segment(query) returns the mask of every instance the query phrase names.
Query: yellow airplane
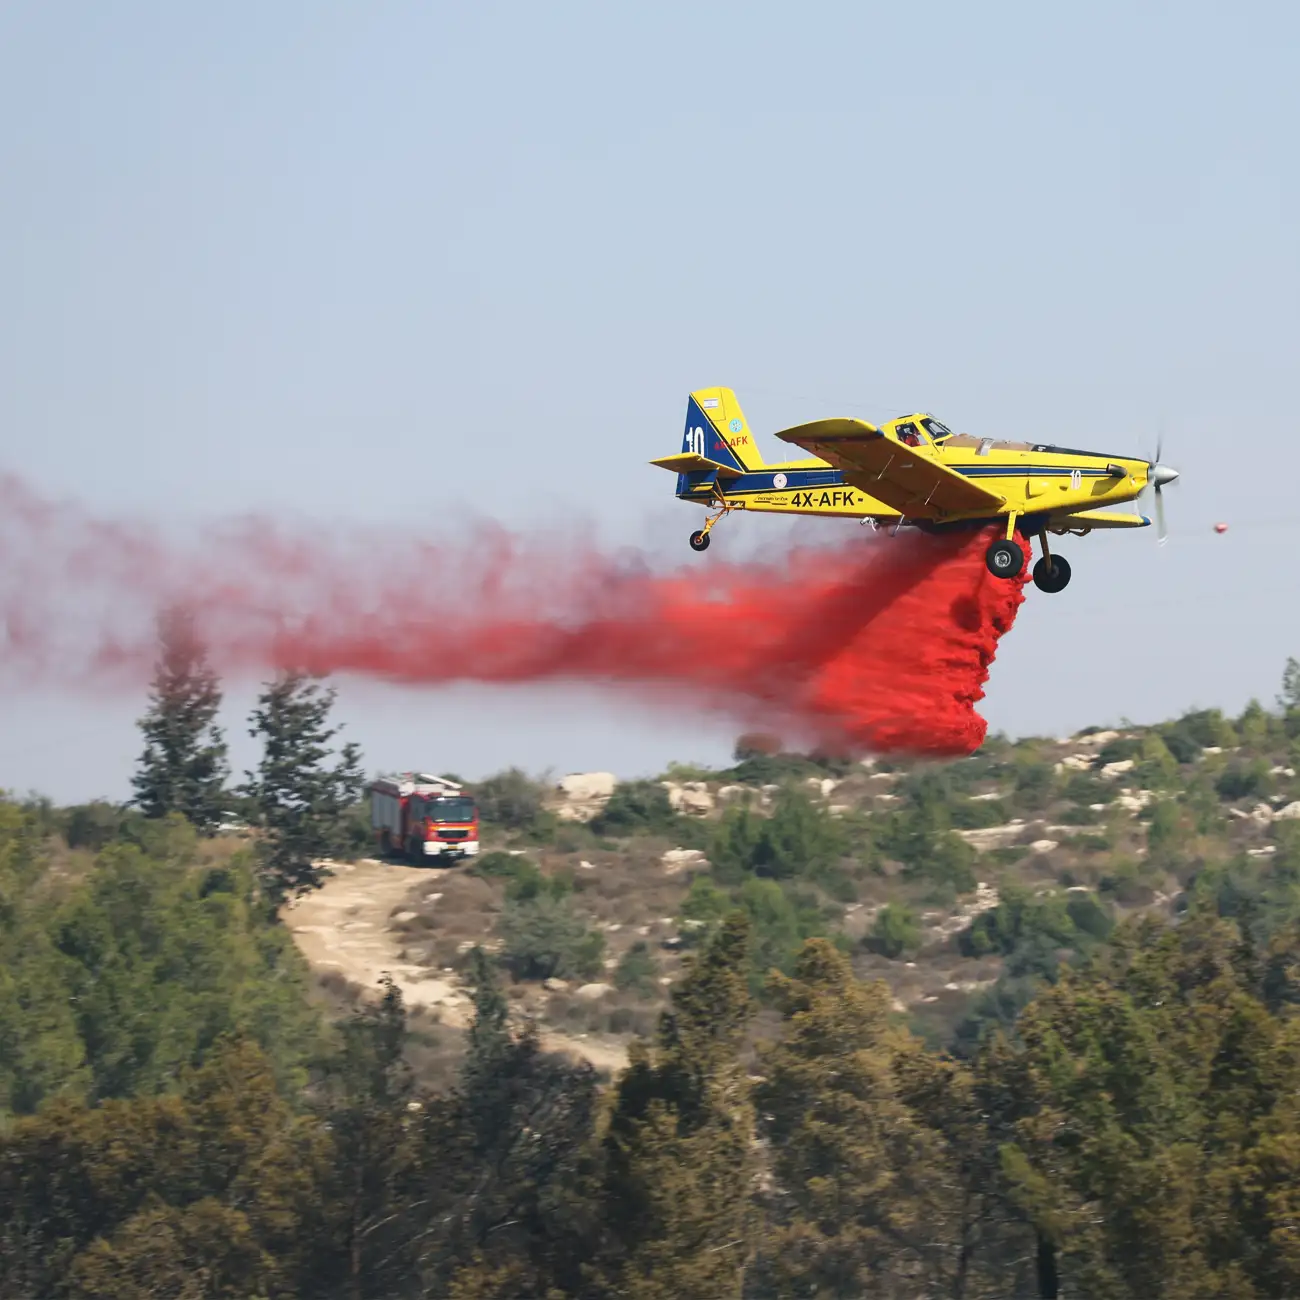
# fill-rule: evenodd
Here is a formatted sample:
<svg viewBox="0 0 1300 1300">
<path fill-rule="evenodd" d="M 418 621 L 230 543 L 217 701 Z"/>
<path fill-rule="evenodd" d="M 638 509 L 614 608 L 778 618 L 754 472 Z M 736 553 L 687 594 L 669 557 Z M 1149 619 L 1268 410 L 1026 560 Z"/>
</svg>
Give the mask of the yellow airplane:
<svg viewBox="0 0 1300 1300">
<path fill-rule="evenodd" d="M 698 552 L 708 548 L 712 527 L 732 510 L 854 518 L 876 527 L 884 523 L 938 532 L 998 525 L 1006 532 L 986 550 L 986 565 L 995 576 L 1012 579 L 1021 575 L 1027 558 L 1015 535 L 1039 538 L 1043 555 L 1033 568 L 1033 582 L 1046 593 L 1062 591 L 1072 576 L 1067 560 L 1049 551 L 1047 534 L 1084 536 L 1094 529 L 1149 527 L 1150 518 L 1103 509 L 1136 499 L 1149 485 L 1154 491 L 1160 541 L 1165 537 L 1162 488 L 1178 478 L 1178 471 L 1154 461 L 954 433 L 925 412 L 874 425 L 854 418 L 828 418 L 777 432 L 776 437 L 811 454 L 805 459 L 765 463 L 734 393 L 727 388 L 708 388 L 690 393 L 681 452 L 649 462 L 677 474 L 677 497 L 714 509 L 701 530 L 691 533 L 690 546 Z"/>
</svg>

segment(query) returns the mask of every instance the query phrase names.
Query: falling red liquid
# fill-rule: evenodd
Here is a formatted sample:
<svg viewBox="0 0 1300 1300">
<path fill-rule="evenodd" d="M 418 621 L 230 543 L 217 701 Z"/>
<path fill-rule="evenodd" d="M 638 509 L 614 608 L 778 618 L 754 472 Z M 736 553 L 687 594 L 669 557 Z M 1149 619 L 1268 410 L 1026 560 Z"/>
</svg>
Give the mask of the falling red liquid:
<svg viewBox="0 0 1300 1300">
<path fill-rule="evenodd" d="M 194 608 L 215 666 L 228 674 L 291 667 L 409 683 L 578 681 L 638 694 L 690 714 L 706 708 L 752 722 L 798 730 L 817 743 L 861 753 L 966 754 L 982 743 L 986 724 L 976 711 L 1000 637 L 1010 629 L 1023 598 L 1023 583 L 993 578 L 984 567 L 985 535 L 854 537 L 835 547 L 798 547 L 775 560 L 750 563 L 697 558 L 669 572 L 652 572 L 646 557 L 574 551 L 551 541 L 486 529 L 460 545 L 372 541 L 331 544 L 319 530 L 290 531 L 259 520 L 215 528 L 188 549 L 147 528 L 116 525 L 44 501 L 13 479 L 0 481 L 0 671 L 5 679 L 138 688 L 155 656 L 151 618 L 162 605 L 181 600 Z"/>
</svg>

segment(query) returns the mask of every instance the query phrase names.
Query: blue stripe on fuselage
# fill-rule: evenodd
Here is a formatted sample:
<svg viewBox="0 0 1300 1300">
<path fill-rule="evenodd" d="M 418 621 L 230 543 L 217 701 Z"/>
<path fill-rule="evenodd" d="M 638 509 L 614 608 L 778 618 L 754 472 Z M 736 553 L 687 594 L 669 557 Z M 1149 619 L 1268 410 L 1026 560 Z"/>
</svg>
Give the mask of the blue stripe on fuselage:
<svg viewBox="0 0 1300 1300">
<path fill-rule="evenodd" d="M 826 469 L 788 470 L 783 471 L 771 469 L 743 474 L 738 477 L 725 479 L 721 485 L 727 495 L 756 492 L 787 491 L 844 486 L 843 472 L 835 469 Z M 712 474 L 679 475 L 679 495 L 691 495 L 689 480 L 696 479 L 695 492 L 711 487 Z M 774 479 L 777 474 L 783 474 L 785 481 L 784 487 L 775 487 Z"/>
</svg>

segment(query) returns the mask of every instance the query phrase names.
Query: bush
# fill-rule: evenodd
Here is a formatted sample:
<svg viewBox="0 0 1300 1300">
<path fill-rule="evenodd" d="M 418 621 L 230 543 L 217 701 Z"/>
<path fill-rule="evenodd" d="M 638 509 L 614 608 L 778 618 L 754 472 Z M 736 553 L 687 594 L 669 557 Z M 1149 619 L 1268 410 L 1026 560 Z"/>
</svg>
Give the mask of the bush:
<svg viewBox="0 0 1300 1300">
<path fill-rule="evenodd" d="M 517 768 L 511 768 L 484 780 L 473 788 L 482 820 L 486 823 L 512 830 L 522 830 L 533 826 L 543 809 L 544 787 Z"/>
<path fill-rule="evenodd" d="M 1196 711 L 1185 715 L 1172 725 L 1171 729 L 1183 736 L 1200 749 L 1209 747 L 1228 748 L 1237 745 L 1237 736 L 1231 725 L 1218 709 Z"/>
<path fill-rule="evenodd" d="M 637 781 L 619 784 L 602 810 L 589 824 L 591 831 L 598 835 L 627 835 L 669 831 L 680 820 L 670 805 L 667 791 L 663 785 L 653 781 Z"/>
<path fill-rule="evenodd" d="M 1007 810 L 999 800 L 983 800 L 975 801 L 965 800 L 954 802 L 950 809 L 952 827 L 956 829 L 975 829 L 1005 824 L 1007 817 Z"/>
<path fill-rule="evenodd" d="M 1216 792 L 1223 800 L 1231 802 L 1250 797 L 1263 798 L 1271 788 L 1271 779 L 1267 760 L 1258 759 L 1247 763 L 1235 761 L 1221 772 L 1215 783 Z"/>
<path fill-rule="evenodd" d="M 1178 724 L 1174 724 L 1163 730 L 1163 740 L 1170 753 L 1179 764 L 1186 765 L 1195 762 L 1199 756 L 1203 747 L 1196 739 Z"/>
<path fill-rule="evenodd" d="M 1108 938 L 1115 924 L 1110 913 L 1102 907 L 1093 893 L 1075 893 L 1070 895 L 1066 905 L 1066 910 L 1070 920 L 1078 932 L 1095 941 L 1103 941 Z"/>
<path fill-rule="evenodd" d="M 516 979 L 591 978 L 602 970 L 604 939 L 599 932 L 590 931 L 573 910 L 569 899 L 549 893 L 540 893 L 533 897 L 508 901 L 497 927 L 503 942 L 502 960 Z"/>
<path fill-rule="evenodd" d="M 1089 772 L 1075 772 L 1067 780 L 1062 791 L 1063 797 L 1072 803 L 1086 808 L 1093 804 L 1108 803 L 1116 799 L 1116 791 L 1113 783 Z"/>
<path fill-rule="evenodd" d="M 1046 807 L 1051 802 L 1055 781 L 1055 775 L 1052 766 L 1045 762 L 1033 761 L 1017 764 L 1016 781 L 1012 801 L 1017 810 L 1036 811 Z"/>
<path fill-rule="evenodd" d="M 495 851 L 484 854 L 479 854 L 466 873 L 486 878 L 514 878 L 520 870 L 520 864 L 527 861 L 521 854 L 517 855 L 502 851 Z"/>
<path fill-rule="evenodd" d="M 904 905 L 890 905 L 883 908 L 877 915 L 871 932 L 865 942 L 868 949 L 892 960 L 915 953 L 920 947 L 922 936 L 918 918 L 912 910 Z"/>
<path fill-rule="evenodd" d="M 1057 895 L 1037 899 L 1022 887 L 1006 886 L 996 907 L 977 916 L 959 936 L 959 947 L 965 955 L 979 957 L 994 954 L 1008 956 L 1027 943 L 1040 937 L 1057 947 L 1068 947 L 1077 939 L 1077 932 L 1066 905 Z"/>
<path fill-rule="evenodd" d="M 1142 743 L 1137 737 L 1120 737 L 1102 746 L 1094 761 L 1096 767 L 1102 767 L 1112 763 L 1136 759 L 1141 753 Z"/>
<path fill-rule="evenodd" d="M 697 875 L 692 881 L 691 886 L 681 905 L 679 916 L 682 924 L 683 937 L 688 946 L 703 945 L 717 925 L 733 908 L 730 895 L 724 890 L 708 875 Z"/>
<path fill-rule="evenodd" d="M 70 849 L 85 848 L 97 853 L 119 837 L 124 826 L 125 816 L 122 810 L 116 806 L 103 801 L 96 801 L 73 807 L 67 810 L 64 828 L 64 838 Z"/>
<path fill-rule="evenodd" d="M 729 809 L 715 828 L 708 850 L 709 859 L 721 880 L 737 884 L 749 873 L 773 879 L 831 878 L 835 865 L 846 849 L 844 827 L 800 791 L 789 789 L 779 794 L 770 817 L 764 818 L 744 807 Z"/>
<path fill-rule="evenodd" d="M 621 958 L 614 974 L 614 983 L 619 990 L 634 991 L 647 996 L 655 992 L 658 967 L 645 940 L 638 940 Z"/>
<path fill-rule="evenodd" d="M 805 894 L 770 879 L 749 878 L 737 892 L 736 901 L 747 914 L 751 922 L 752 962 L 751 985 L 755 992 L 762 989 L 771 970 L 776 969 L 788 972 L 801 945 L 808 938 L 824 935 L 827 930 L 825 919 L 813 900 Z"/>
<path fill-rule="evenodd" d="M 948 832 L 929 837 L 925 844 L 904 866 L 904 875 L 910 878 L 925 880 L 959 894 L 971 891 L 977 884 L 974 869 L 977 853 L 972 847 L 955 834 Z"/>
<path fill-rule="evenodd" d="M 1140 863 L 1128 858 L 1118 858 L 1113 860 L 1109 870 L 1099 881 L 1099 891 L 1114 898 L 1117 902 L 1128 905 L 1137 905 L 1149 902 L 1154 892 L 1143 882 Z"/>
</svg>

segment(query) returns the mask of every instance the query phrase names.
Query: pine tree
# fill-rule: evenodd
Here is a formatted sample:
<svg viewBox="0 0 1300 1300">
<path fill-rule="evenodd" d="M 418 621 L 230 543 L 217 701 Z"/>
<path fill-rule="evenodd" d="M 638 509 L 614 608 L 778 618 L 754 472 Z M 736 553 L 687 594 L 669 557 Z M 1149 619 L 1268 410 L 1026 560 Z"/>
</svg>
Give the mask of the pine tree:
<svg viewBox="0 0 1300 1300">
<path fill-rule="evenodd" d="M 672 1007 L 663 1015 L 654 1048 L 634 1045 L 630 1067 L 619 1083 L 605 1144 L 607 1164 L 604 1198 L 608 1250 L 601 1270 L 608 1293 L 631 1300 L 723 1300 L 740 1296 L 753 1244 L 752 1192 L 757 1172 L 753 1109 L 747 1077 L 738 1055 L 752 1009 L 747 985 L 750 961 L 748 923 L 743 914 L 732 914 L 672 994 Z"/>
<path fill-rule="evenodd" d="M 218 680 L 210 665 L 190 612 L 182 607 L 171 607 L 159 617 L 160 652 L 151 689 L 149 710 L 138 723 L 146 742 L 133 783 L 136 803 L 149 818 L 161 818 L 174 811 L 182 814 L 201 831 L 212 832 L 224 814 L 224 786 L 229 773 L 223 732 L 214 724 L 222 699 Z"/>
<path fill-rule="evenodd" d="M 275 901 L 319 887 L 325 876 L 317 861 L 343 851 L 348 844 L 347 814 L 359 798 L 364 780 L 358 746 L 346 743 L 335 756 L 330 745 L 341 729 L 327 725 L 336 694 L 304 673 L 290 671 L 265 686 L 253 713 L 251 734 L 262 739 L 265 751 L 256 774 L 250 773 L 249 792 L 256 804 L 259 821 L 267 835 L 263 847 L 264 887 Z"/>
<path fill-rule="evenodd" d="M 954 1208 L 942 1167 L 942 1143 L 917 1120 L 902 1096 L 899 1061 L 917 1046 L 890 1022 L 890 995 L 884 983 L 864 984 L 854 978 L 847 958 L 825 939 L 808 940 L 798 956 L 793 978 L 773 975 L 773 988 L 788 1029 L 781 1042 L 765 1052 L 756 1099 L 772 1149 L 778 1225 L 765 1236 L 762 1269 L 771 1294 L 848 1298 L 894 1292 L 885 1289 L 891 1282 L 919 1295 L 921 1279 L 953 1281 L 935 1241 L 948 1235 Z"/>
<path fill-rule="evenodd" d="M 399 1292 L 400 1280 L 410 1274 L 414 1260 L 412 1207 L 416 1200 L 418 1151 L 410 1107 L 415 1095 L 414 1079 L 404 1059 L 407 1037 L 406 1014 L 400 990 L 387 974 L 382 978 L 383 996 L 378 1005 L 365 1005 L 340 1026 L 341 1051 L 327 1064 L 323 1116 L 332 1138 L 331 1170 L 322 1193 L 330 1229 L 317 1254 L 315 1276 L 309 1281 L 312 1294 L 336 1294 L 351 1300 L 382 1300 Z"/>
<path fill-rule="evenodd" d="M 593 1068 L 542 1050 L 535 1027 L 514 1030 L 508 1023 L 508 1007 L 485 953 L 477 948 L 471 952 L 468 976 L 476 1011 L 458 1084 L 448 1098 L 429 1101 L 424 1164 L 429 1185 L 421 1247 L 425 1294 L 479 1300 L 578 1293 L 582 1283 L 582 1264 L 591 1254 L 596 1221 L 591 1173 L 597 1086 Z"/>
</svg>

